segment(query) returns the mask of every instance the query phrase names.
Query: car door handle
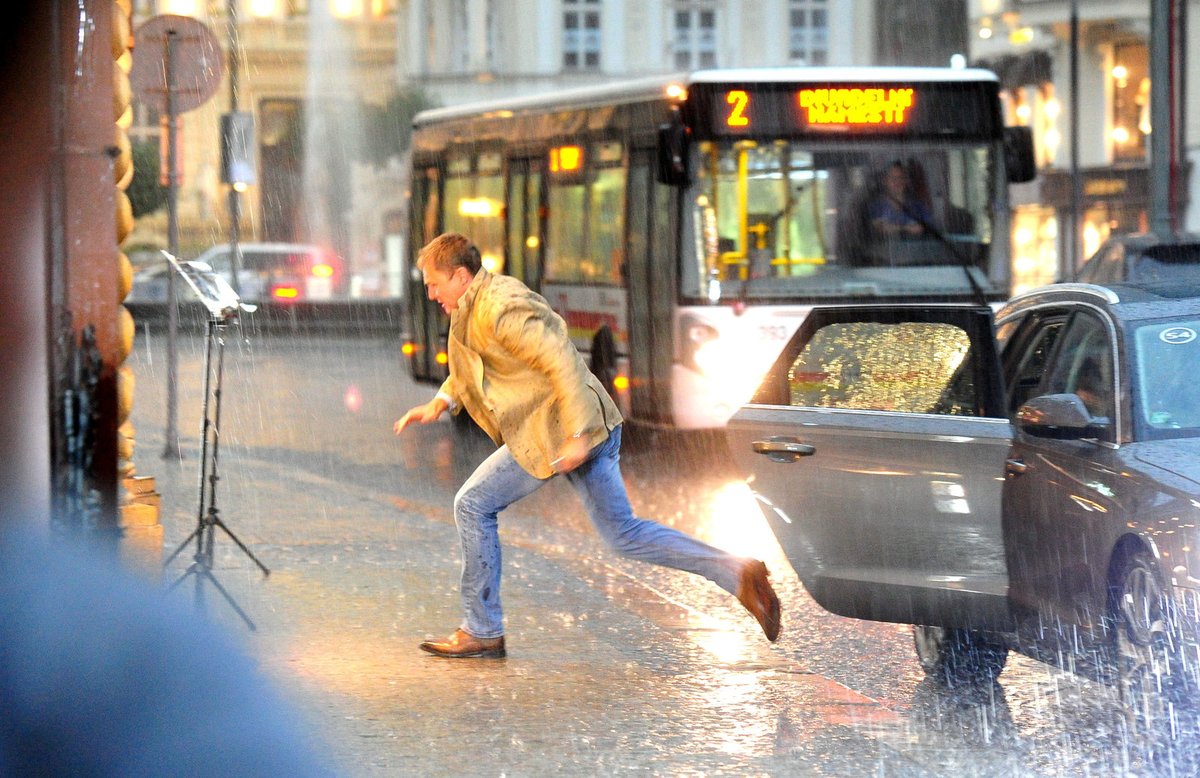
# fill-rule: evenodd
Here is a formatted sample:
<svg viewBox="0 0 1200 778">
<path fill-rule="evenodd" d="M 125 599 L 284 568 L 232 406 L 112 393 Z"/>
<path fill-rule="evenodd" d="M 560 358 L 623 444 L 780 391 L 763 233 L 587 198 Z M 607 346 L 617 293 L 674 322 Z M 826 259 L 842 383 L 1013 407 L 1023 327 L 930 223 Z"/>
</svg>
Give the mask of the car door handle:
<svg viewBox="0 0 1200 778">
<path fill-rule="evenodd" d="M 785 463 L 798 461 L 801 457 L 810 456 L 815 453 L 815 447 L 790 437 L 771 437 L 766 439 L 754 441 L 751 446 L 755 452 L 766 456 L 773 461 Z"/>
<path fill-rule="evenodd" d="M 1028 469 L 1028 467 L 1024 461 L 1020 459 L 1007 459 L 1005 463 L 1007 473 L 1015 476 L 1024 474 Z"/>
</svg>

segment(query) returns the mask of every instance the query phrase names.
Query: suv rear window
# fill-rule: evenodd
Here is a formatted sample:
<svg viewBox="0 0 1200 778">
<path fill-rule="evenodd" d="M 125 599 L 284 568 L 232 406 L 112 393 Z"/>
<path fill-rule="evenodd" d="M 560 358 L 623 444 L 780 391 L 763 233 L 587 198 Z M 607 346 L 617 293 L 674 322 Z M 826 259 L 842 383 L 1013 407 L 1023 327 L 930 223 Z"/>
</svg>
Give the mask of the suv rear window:
<svg viewBox="0 0 1200 778">
<path fill-rule="evenodd" d="M 1185 281 L 1200 282 L 1200 244 L 1167 244 L 1154 246 L 1145 250 L 1141 256 L 1137 257 L 1131 271 L 1131 277 L 1139 282 Z"/>
</svg>

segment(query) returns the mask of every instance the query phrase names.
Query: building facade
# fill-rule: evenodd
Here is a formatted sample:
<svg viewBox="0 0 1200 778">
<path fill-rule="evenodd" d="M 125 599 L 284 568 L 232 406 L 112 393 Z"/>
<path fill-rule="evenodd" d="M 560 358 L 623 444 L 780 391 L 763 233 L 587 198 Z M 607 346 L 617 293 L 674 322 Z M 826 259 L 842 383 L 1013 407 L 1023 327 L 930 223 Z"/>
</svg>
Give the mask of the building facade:
<svg viewBox="0 0 1200 778">
<path fill-rule="evenodd" d="M 974 62 L 997 71 L 1004 87 L 1008 123 L 1033 127 L 1040 171 L 1037 181 L 1020 188 L 1013 217 L 1014 276 L 1018 290 L 1068 277 L 1108 235 L 1148 230 L 1151 216 L 1150 187 L 1151 171 L 1167 170 L 1151 160 L 1151 127 L 1150 3 L 1140 0 L 1077 0 L 1076 48 L 1072 52 L 1071 5 L 1064 0 L 970 0 L 971 52 Z M 1186 57 L 1200 45 L 1200 32 L 1195 23 L 1200 6 L 1196 0 L 1174 0 L 1170 59 L 1178 65 L 1173 85 L 1178 91 L 1173 130 L 1176 140 L 1170 175 L 1173 179 L 1172 210 L 1176 229 L 1200 230 L 1200 184 L 1193 172 L 1200 157 L 1200 114 L 1192 108 L 1200 97 L 1200 80 L 1188 78 Z M 1072 55 L 1075 59 L 1078 94 L 1072 99 L 1071 81 Z M 1078 201 L 1071 168 L 1074 155 L 1079 175 Z M 1073 156 L 1071 145 L 1073 135 L 1079 140 Z"/>
<path fill-rule="evenodd" d="M 212 99 L 179 117 L 177 139 L 178 222 L 180 255 L 191 258 L 212 244 L 227 241 L 230 233 L 230 184 L 222 179 L 220 121 L 233 105 L 253 117 L 252 174 L 239 196 L 241 241 L 313 242 L 329 246 L 344 256 L 373 255 L 361 245 L 366 239 L 357 232 L 354 208 L 364 200 L 378 208 L 399 207 L 403 194 L 395 171 L 362 163 L 361 147 L 365 118 L 371 107 L 383 104 L 394 91 L 398 33 L 396 4 L 390 0 L 333 0 L 325 3 L 296 0 L 142 0 L 134 4 L 134 30 L 155 15 L 170 14 L 193 17 L 206 25 L 220 42 L 223 57 L 221 83 Z M 163 145 L 166 118 L 135 94 L 135 120 L 130 132 L 132 141 Z M 165 210 L 140 220 L 133 240 L 149 247 L 165 247 L 167 231 Z M 229 57 L 230 43 L 236 39 L 237 58 Z M 230 63 L 236 61 L 236 72 L 231 83 Z"/>
<path fill-rule="evenodd" d="M 355 117 L 363 105 L 381 105 L 396 89 L 419 89 L 435 105 L 451 105 L 698 68 L 861 64 L 875 62 L 877 13 L 896 23 L 899 5 L 875 0 L 436 0 L 143 0 L 134 6 L 135 26 L 156 14 L 171 13 L 196 17 L 211 27 L 228 55 L 231 9 L 235 12 L 239 44 L 238 107 L 254 114 L 256 177 L 242 195 L 241 240 L 290 240 L 332 243 L 344 256 L 357 293 L 368 295 L 395 291 L 394 274 L 403 241 L 405 166 L 400 158 L 381 166 L 354 162 L 363 127 Z M 190 257 L 229 234 L 228 186 L 220 177 L 219 120 L 232 104 L 228 71 L 215 97 L 181 117 L 179 212 L 181 254 Z M 931 53 L 961 49 L 966 29 L 960 24 L 944 43 L 893 50 L 909 64 L 945 64 L 949 57 Z M 159 115 L 140 104 L 130 137 L 157 143 L 164 131 Z M 166 236 L 164 214 L 141 219 L 133 242 L 162 246 Z M 901 4 L 916 9 L 949 2 L 962 8 L 962 0 Z"/>
<path fill-rule="evenodd" d="M 655 0 L 640 3 L 623 0 L 409 0 L 403 13 L 402 56 L 397 59 L 397 80 L 420 82 L 446 106 L 508 95 L 523 95 L 626 78 L 704 68 L 862 64 L 874 61 L 875 0 Z"/>
</svg>

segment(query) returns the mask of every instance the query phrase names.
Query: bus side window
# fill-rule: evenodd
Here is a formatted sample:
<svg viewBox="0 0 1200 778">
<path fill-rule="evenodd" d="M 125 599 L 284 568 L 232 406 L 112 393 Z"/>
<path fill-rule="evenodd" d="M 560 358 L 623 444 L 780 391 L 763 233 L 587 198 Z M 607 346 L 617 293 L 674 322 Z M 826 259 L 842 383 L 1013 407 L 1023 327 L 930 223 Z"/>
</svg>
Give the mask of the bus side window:
<svg viewBox="0 0 1200 778">
<path fill-rule="evenodd" d="M 421 224 L 423 231 L 419 245 L 423 246 L 434 239 L 438 235 L 440 209 L 438 171 L 432 167 L 425 170 L 424 182 L 425 206 Z"/>
<path fill-rule="evenodd" d="M 589 217 L 590 225 L 589 233 L 590 239 L 589 253 L 595 266 L 593 281 L 618 285 L 622 283 L 621 269 L 624 262 L 624 227 L 626 175 L 623 167 L 599 169 L 590 185 Z"/>
<path fill-rule="evenodd" d="M 526 280 L 525 254 L 527 237 L 526 200 L 527 173 L 522 164 L 514 162 L 511 166 L 505 211 L 507 236 L 508 240 L 506 265 L 508 274 L 521 279 Z"/>
</svg>

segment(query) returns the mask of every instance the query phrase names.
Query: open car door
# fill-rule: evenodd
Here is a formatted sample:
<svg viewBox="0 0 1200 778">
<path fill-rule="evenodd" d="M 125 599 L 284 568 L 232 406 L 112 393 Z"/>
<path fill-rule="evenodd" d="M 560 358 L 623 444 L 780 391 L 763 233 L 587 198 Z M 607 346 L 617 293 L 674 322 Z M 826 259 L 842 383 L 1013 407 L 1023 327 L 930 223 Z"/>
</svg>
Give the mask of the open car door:
<svg viewBox="0 0 1200 778">
<path fill-rule="evenodd" d="M 1012 432 L 1003 412 L 1003 389 L 990 308 L 958 305 L 891 305 L 815 309 L 784 350 L 753 399 L 732 418 L 727 429 L 729 443 L 783 549 L 813 598 L 828 611 L 854 618 L 945 627 L 1005 630 L 1010 628 L 1004 546 L 1001 531 L 1001 491 Z"/>
</svg>

